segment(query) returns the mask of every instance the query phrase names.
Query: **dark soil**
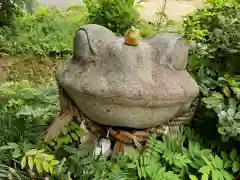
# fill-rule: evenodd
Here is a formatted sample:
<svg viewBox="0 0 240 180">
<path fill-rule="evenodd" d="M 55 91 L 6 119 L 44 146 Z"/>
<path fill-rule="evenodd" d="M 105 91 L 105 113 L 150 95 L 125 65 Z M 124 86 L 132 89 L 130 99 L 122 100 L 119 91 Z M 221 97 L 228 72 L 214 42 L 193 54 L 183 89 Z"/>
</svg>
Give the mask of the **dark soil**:
<svg viewBox="0 0 240 180">
<path fill-rule="evenodd" d="M 49 80 L 55 76 L 56 69 L 57 65 L 61 62 L 61 59 L 40 58 L 36 57 L 0 57 L 0 82 L 9 81 L 15 81 L 24 80 L 22 79 L 33 81 L 37 83 L 40 83 Z"/>
<path fill-rule="evenodd" d="M 8 65 L 7 61 L 5 57 L 0 57 L 0 83 L 4 81 L 5 81 L 7 72 L 8 72 Z"/>
</svg>

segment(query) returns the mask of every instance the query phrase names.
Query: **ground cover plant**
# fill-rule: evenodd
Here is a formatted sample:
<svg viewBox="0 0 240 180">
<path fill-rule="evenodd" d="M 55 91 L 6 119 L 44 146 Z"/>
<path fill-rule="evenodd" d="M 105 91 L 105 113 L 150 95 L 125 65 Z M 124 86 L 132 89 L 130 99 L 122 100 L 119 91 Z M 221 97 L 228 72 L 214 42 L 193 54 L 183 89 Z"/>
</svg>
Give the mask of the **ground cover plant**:
<svg viewBox="0 0 240 180">
<path fill-rule="evenodd" d="M 70 8 L 66 10 L 61 10 L 54 8 L 39 8 L 32 14 L 26 13 L 28 12 L 23 12 L 22 15 L 16 16 L 13 20 L 10 26 L 2 26 L 0 29 L 0 48 L 1 52 L 8 53 L 12 55 L 27 54 L 42 56 L 46 56 L 67 55 L 71 53 L 72 47 L 72 38 L 79 26 L 85 23 L 84 16 L 85 12 L 86 12 L 84 8 L 78 8 Z"/>
<path fill-rule="evenodd" d="M 149 36 L 153 34 L 153 29 L 151 26 L 147 26 L 147 22 L 139 21 L 139 15 L 136 9 L 137 5 L 134 5 L 133 0 L 123 1 L 102 1 L 96 2 L 92 0 L 88 0 L 85 7 L 75 5 L 71 6 L 65 10 L 60 10 L 53 7 L 51 8 L 37 8 L 35 12 L 30 14 L 24 11 L 17 16 L 14 16 L 9 26 L 4 25 L 0 26 L 0 49 L 1 53 L 5 53 L 13 55 L 24 55 L 28 54 L 36 56 L 41 56 L 45 57 L 48 56 L 53 57 L 70 55 L 72 50 L 72 45 L 73 37 L 79 27 L 87 23 L 96 23 L 107 27 L 117 34 L 123 34 L 130 26 L 138 26 L 142 31 L 143 37 Z M 105 11 L 105 15 L 101 13 Z"/>
<path fill-rule="evenodd" d="M 240 5 L 235 1 L 215 0 L 209 1 L 205 9 L 200 9 L 195 13 L 187 16 L 182 25 L 183 32 L 186 39 L 191 45 L 189 64 L 189 70 L 196 79 L 199 84 L 201 92 L 201 102 L 194 122 L 191 126 L 181 127 L 160 138 L 151 135 L 143 152 L 138 152 L 134 149 L 130 148 L 126 151 L 127 155 L 108 160 L 105 156 L 92 156 L 89 146 L 80 143 L 84 133 L 79 125 L 73 122 L 55 139 L 49 143 L 45 143 L 42 138 L 44 132 L 59 111 L 58 93 L 54 78 L 54 68 L 61 60 L 46 58 L 46 56 L 63 56 L 71 54 L 72 46 L 72 39 L 77 28 L 82 24 L 90 22 L 95 22 L 110 28 L 117 34 L 122 34 L 129 26 L 133 25 L 140 28 L 142 35 L 147 37 L 153 34 L 155 30 L 159 30 L 160 23 L 156 23 L 157 26 L 148 24 L 139 20 L 132 1 L 117 1 L 105 0 L 100 3 L 90 4 L 95 1 L 88 1 L 87 9 L 77 6 L 73 6 L 63 11 L 55 9 L 42 8 L 31 14 L 24 13 L 16 15 L 11 21 L 11 26 L 1 25 L 0 44 L 1 55 L 18 55 L 22 54 L 32 56 L 31 58 L 13 57 L 7 57 L 6 61 L 10 64 L 6 76 L 6 81 L 0 84 L 0 179 L 54 179 L 61 180 L 114 179 L 171 180 L 229 180 L 239 178 L 240 163 L 239 144 L 240 82 L 238 65 L 239 47 L 239 11 Z M 108 8 L 104 4 L 120 3 L 119 8 Z M 166 17 L 161 12 L 161 18 Z M 31 55 L 38 55 L 38 59 Z M 126 17 L 130 21 L 124 21 Z"/>
<path fill-rule="evenodd" d="M 192 50 L 189 63 L 191 71 L 195 76 L 201 88 L 203 98 L 202 99 L 203 107 L 209 109 L 210 113 L 203 117 L 208 121 L 214 121 L 214 119 L 218 119 L 217 125 L 218 127 L 218 132 L 222 135 L 222 139 L 226 141 L 230 138 L 239 139 L 240 99 L 240 77 L 239 79 L 240 72 L 238 67 L 239 65 L 239 29 L 239 19 L 240 7 L 237 1 L 228 1 L 221 0 L 217 1 L 213 1 L 209 2 L 208 7 L 197 11 L 195 15 L 189 15 L 184 23 L 185 35 L 186 39 L 188 39 L 192 45 Z M 208 111 L 205 108 L 204 111 Z"/>
</svg>

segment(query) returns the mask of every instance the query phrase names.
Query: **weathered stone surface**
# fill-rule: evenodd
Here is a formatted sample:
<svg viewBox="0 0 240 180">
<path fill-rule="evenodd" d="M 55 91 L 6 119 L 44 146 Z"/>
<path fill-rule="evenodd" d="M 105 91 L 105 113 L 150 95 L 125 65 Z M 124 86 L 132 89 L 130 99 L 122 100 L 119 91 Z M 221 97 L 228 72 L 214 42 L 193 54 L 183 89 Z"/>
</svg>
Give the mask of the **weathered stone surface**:
<svg viewBox="0 0 240 180">
<path fill-rule="evenodd" d="M 76 34 L 74 45 L 73 57 L 59 66 L 56 77 L 58 82 L 75 103 L 78 108 L 90 119 L 98 123 L 105 125 L 136 128 L 142 129 L 152 127 L 170 120 L 175 117 L 179 116 L 189 110 L 191 104 L 197 96 L 199 92 L 198 86 L 194 80 L 185 69 L 188 57 L 188 47 L 180 36 L 172 34 L 160 34 L 146 40 L 142 40 L 138 46 L 129 46 L 124 44 L 123 38 L 117 37 L 109 30 L 101 26 L 93 24 L 89 24 L 82 27 Z"/>
</svg>

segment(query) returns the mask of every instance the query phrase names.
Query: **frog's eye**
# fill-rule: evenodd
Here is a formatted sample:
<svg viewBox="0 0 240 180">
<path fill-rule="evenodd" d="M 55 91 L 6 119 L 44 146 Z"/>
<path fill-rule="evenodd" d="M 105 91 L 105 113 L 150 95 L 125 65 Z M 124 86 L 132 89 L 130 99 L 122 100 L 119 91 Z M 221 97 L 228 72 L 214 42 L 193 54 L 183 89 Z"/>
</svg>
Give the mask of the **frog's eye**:
<svg viewBox="0 0 240 180">
<path fill-rule="evenodd" d="M 74 59 L 83 60 L 83 61 L 87 59 L 89 57 L 90 51 L 90 46 L 88 37 L 86 32 L 82 30 L 81 30 L 77 32 L 75 37 L 74 44 Z"/>
</svg>

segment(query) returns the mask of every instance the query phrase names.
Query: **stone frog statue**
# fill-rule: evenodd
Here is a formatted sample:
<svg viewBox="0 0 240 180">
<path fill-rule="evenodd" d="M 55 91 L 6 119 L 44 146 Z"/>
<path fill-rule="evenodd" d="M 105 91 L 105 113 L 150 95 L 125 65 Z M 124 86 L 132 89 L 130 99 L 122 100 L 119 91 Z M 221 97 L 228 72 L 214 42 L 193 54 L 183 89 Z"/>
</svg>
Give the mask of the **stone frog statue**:
<svg viewBox="0 0 240 180">
<path fill-rule="evenodd" d="M 180 116 L 189 110 L 193 101 L 198 95 L 199 91 L 198 86 L 194 80 L 186 70 L 188 55 L 188 46 L 179 35 L 171 34 L 159 34 L 149 39 L 141 40 L 137 46 L 130 46 L 125 44 L 123 37 L 118 37 L 110 30 L 102 26 L 94 24 L 89 24 L 80 28 L 77 32 L 74 41 L 73 57 L 61 65 L 57 71 L 56 78 L 59 85 L 72 100 L 78 109 L 89 119 L 102 125 L 132 128 L 139 129 L 151 128 L 169 121 L 176 117 Z M 65 104 L 60 101 L 61 107 Z"/>
</svg>

